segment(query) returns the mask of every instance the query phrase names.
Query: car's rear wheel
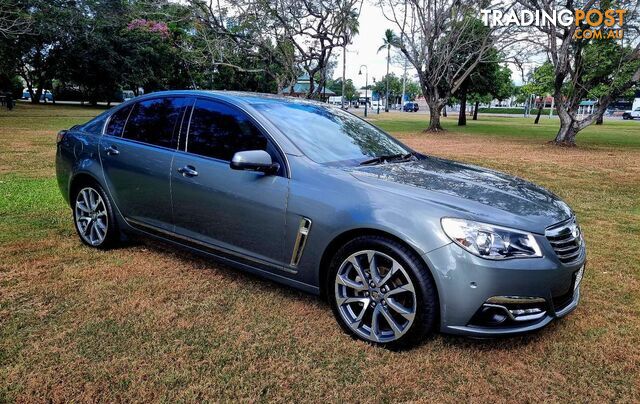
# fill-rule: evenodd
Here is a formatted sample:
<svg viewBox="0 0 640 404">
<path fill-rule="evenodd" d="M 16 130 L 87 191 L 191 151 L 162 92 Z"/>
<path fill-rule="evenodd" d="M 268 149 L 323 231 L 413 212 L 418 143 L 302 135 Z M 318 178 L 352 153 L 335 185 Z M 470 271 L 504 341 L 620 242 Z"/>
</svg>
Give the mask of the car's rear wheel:
<svg viewBox="0 0 640 404">
<path fill-rule="evenodd" d="M 435 287 L 427 268 L 417 255 L 407 247 L 393 240 L 378 236 L 363 236 L 350 241 L 335 254 L 330 267 L 327 289 L 333 311 L 339 323 L 348 334 L 371 343 L 392 348 L 400 348 L 417 343 L 433 330 L 437 316 L 437 299 Z"/>
<path fill-rule="evenodd" d="M 91 247 L 104 249 L 112 246 L 118 240 L 118 233 L 117 226 L 111 205 L 109 200 L 103 189 L 96 183 L 84 184 L 76 188 L 73 208 L 73 214 L 76 230 L 82 242 Z"/>
</svg>

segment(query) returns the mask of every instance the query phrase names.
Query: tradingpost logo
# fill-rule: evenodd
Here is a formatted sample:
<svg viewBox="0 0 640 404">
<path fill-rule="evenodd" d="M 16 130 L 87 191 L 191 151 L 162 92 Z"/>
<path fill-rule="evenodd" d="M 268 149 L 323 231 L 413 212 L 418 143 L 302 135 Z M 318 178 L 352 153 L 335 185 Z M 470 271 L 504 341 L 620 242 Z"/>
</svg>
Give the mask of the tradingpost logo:
<svg viewBox="0 0 640 404">
<path fill-rule="evenodd" d="M 625 36 L 623 28 L 627 11 L 623 9 L 593 9 L 586 10 L 578 9 L 572 10 L 566 9 L 545 11 L 540 9 L 536 10 L 523 9 L 506 11 L 495 9 L 481 9 L 481 17 L 485 26 L 493 27 L 506 26 L 534 26 L 538 27 L 553 26 L 568 27 L 573 25 L 577 27 L 573 35 L 573 39 L 621 39 Z"/>
</svg>

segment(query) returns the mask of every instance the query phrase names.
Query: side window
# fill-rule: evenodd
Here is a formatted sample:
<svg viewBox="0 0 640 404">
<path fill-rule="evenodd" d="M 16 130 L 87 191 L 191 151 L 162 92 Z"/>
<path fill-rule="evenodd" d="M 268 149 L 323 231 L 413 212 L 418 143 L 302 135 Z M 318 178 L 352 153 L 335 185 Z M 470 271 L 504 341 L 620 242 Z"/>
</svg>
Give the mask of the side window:
<svg viewBox="0 0 640 404">
<path fill-rule="evenodd" d="M 131 107 L 130 105 L 120 109 L 113 114 L 112 114 L 105 131 L 105 134 L 118 137 L 122 136 L 122 132 L 130 111 Z"/>
<path fill-rule="evenodd" d="M 125 138 L 163 147 L 172 148 L 176 147 L 175 139 L 173 135 L 175 127 L 183 110 L 184 98 L 174 98 L 167 97 L 142 101 L 135 104 L 124 129 L 123 137 Z"/>
<path fill-rule="evenodd" d="M 106 118 L 106 115 L 102 115 L 85 124 L 82 128 L 84 132 L 96 135 L 100 135 L 102 134 L 102 130 L 104 126 Z"/>
<path fill-rule="evenodd" d="M 235 152 L 250 150 L 267 150 L 273 155 L 273 151 L 268 150 L 268 143 L 267 139 L 246 115 L 240 111 L 224 104 L 208 100 L 197 100 L 194 107 L 189 127 L 187 152 L 223 160 L 230 161 Z"/>
</svg>

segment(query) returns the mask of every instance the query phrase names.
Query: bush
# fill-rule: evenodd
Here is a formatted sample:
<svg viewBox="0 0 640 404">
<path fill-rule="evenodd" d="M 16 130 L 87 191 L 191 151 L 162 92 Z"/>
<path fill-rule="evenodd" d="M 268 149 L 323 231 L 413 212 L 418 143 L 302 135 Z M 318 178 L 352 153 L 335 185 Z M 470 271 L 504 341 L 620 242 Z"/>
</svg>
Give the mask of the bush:
<svg viewBox="0 0 640 404">
<path fill-rule="evenodd" d="M 9 92 L 11 93 L 14 99 L 20 99 L 22 96 L 23 88 L 23 84 L 21 80 L 18 76 L 12 76 L 5 74 L 0 74 L 0 93 L 4 93 Z"/>
<path fill-rule="evenodd" d="M 99 88 L 88 94 L 84 94 L 78 87 L 60 84 L 54 86 L 53 92 L 54 96 L 57 101 L 84 101 L 89 103 L 110 100 L 116 102 L 123 102 L 123 94 L 120 89 L 112 90 L 106 90 Z"/>
</svg>

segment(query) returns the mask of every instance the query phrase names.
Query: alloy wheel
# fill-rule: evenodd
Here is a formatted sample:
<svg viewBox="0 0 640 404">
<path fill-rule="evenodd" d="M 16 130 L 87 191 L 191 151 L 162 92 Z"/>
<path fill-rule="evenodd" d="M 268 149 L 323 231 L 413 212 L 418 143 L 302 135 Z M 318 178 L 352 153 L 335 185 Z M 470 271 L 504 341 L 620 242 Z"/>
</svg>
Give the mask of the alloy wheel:
<svg viewBox="0 0 640 404">
<path fill-rule="evenodd" d="M 351 330 L 361 337 L 372 342 L 385 343 L 395 341 L 404 335 L 410 328 L 415 318 L 417 305 L 415 288 L 406 270 L 398 261 L 386 254 L 373 250 L 363 250 L 353 254 L 344 260 L 337 272 L 335 282 L 335 297 L 338 310 L 342 318 Z"/>
<path fill-rule="evenodd" d="M 103 243 L 106 237 L 108 228 L 108 219 L 107 210 L 104 201 L 98 191 L 91 187 L 87 187 L 80 190 L 75 201 L 75 220 L 78 231 L 84 241 L 93 246 L 98 246 Z"/>
</svg>

